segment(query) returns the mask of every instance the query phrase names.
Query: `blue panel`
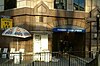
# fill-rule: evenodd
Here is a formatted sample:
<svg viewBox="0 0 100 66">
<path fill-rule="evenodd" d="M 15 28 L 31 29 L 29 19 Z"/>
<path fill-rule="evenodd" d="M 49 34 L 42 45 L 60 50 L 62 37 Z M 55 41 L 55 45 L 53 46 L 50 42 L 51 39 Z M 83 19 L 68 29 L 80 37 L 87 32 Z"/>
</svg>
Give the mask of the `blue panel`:
<svg viewBox="0 0 100 66">
<path fill-rule="evenodd" d="M 84 29 L 79 29 L 67 28 L 53 28 L 53 32 L 81 32 L 85 33 L 87 31 Z"/>
</svg>

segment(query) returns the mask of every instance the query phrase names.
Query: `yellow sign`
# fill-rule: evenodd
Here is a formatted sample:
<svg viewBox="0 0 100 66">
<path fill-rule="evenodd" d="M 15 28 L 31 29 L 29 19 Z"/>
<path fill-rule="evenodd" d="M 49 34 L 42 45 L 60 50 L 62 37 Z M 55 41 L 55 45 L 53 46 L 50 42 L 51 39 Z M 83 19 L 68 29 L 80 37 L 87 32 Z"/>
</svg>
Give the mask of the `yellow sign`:
<svg viewBox="0 0 100 66">
<path fill-rule="evenodd" d="M 8 28 L 12 28 L 12 19 L 6 18 L 1 18 L 1 28 L 4 29 Z"/>
</svg>

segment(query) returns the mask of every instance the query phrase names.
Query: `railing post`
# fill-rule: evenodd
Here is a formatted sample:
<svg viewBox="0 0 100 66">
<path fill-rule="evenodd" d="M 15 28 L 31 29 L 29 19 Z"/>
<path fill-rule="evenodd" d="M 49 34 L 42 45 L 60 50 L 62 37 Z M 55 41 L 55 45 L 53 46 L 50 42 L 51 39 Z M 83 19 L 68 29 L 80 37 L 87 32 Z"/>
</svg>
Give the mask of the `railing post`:
<svg viewBox="0 0 100 66">
<path fill-rule="evenodd" d="M 69 66 L 70 66 L 70 52 L 69 54 Z"/>
<path fill-rule="evenodd" d="M 97 57 L 98 58 L 97 62 L 98 66 L 100 66 L 100 53 L 99 55 L 100 51 L 99 50 Z"/>
<path fill-rule="evenodd" d="M 20 52 L 20 63 L 21 65 L 22 56 L 22 52 Z"/>
</svg>

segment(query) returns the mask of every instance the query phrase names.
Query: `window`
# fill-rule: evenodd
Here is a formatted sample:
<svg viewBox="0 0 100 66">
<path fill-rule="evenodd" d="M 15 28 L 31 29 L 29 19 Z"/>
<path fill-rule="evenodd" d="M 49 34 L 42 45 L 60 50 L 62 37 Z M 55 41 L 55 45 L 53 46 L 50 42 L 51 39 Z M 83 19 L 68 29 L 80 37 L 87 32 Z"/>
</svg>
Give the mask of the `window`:
<svg viewBox="0 0 100 66">
<path fill-rule="evenodd" d="M 43 22 L 43 16 L 40 16 L 39 18 L 39 22 Z"/>
<path fill-rule="evenodd" d="M 85 9 L 85 0 L 74 0 L 73 6 L 74 4 L 74 10 L 84 11 Z"/>
<path fill-rule="evenodd" d="M 35 39 L 36 41 L 40 41 L 41 39 L 41 35 L 35 35 Z"/>
<path fill-rule="evenodd" d="M 4 0 L 4 10 L 15 8 L 16 8 L 16 0 Z"/>
<path fill-rule="evenodd" d="M 64 8 L 65 4 L 64 6 L 65 2 L 64 0 L 54 0 L 54 8 L 57 9 L 64 9 L 65 7 Z"/>
<path fill-rule="evenodd" d="M 44 22 L 44 17 L 42 16 L 35 16 L 36 18 L 36 22 Z"/>
</svg>

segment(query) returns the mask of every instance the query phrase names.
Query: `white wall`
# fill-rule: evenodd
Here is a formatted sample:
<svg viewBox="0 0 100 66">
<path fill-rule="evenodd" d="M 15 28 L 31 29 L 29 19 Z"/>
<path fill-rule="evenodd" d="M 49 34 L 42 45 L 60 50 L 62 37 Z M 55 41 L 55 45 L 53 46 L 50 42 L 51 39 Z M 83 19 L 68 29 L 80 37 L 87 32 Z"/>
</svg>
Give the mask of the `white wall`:
<svg viewBox="0 0 100 66">
<path fill-rule="evenodd" d="M 54 9 L 54 0 L 42 0 L 49 8 L 50 9 Z"/>
<path fill-rule="evenodd" d="M 32 3 L 33 5 L 33 0 L 17 0 L 17 8 L 28 7 L 32 7 L 33 6 Z"/>
<path fill-rule="evenodd" d="M 42 1 L 51 9 L 54 9 L 54 0 L 17 0 L 17 8 L 28 7 L 34 8 L 36 5 Z"/>
</svg>

